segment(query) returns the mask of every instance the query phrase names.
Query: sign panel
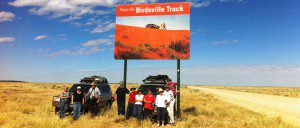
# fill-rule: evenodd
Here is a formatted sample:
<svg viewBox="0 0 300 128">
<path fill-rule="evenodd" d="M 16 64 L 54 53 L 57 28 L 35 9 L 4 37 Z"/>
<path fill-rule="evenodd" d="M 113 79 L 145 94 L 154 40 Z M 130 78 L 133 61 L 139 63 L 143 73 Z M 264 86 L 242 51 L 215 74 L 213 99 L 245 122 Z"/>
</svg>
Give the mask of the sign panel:
<svg viewBox="0 0 300 128">
<path fill-rule="evenodd" d="M 179 59 L 188 60 L 190 57 L 190 4 L 187 2 L 179 2 L 175 3 L 147 4 L 125 5 L 120 5 L 116 7 L 116 33 L 115 40 L 114 55 L 115 59 L 149 59 L 158 60 Z"/>
</svg>

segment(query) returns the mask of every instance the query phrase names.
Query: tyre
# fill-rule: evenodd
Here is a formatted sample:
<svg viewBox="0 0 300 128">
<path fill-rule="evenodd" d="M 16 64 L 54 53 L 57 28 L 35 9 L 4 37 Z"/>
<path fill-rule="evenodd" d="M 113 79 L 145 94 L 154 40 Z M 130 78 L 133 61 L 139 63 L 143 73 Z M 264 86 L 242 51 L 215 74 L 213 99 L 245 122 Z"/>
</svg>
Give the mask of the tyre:
<svg viewBox="0 0 300 128">
<path fill-rule="evenodd" d="M 58 115 L 59 113 L 60 108 L 59 110 L 59 108 L 55 107 L 55 115 Z"/>
<path fill-rule="evenodd" d="M 105 109 L 108 110 L 111 108 L 112 104 L 111 100 L 108 100 L 106 104 Z"/>
</svg>

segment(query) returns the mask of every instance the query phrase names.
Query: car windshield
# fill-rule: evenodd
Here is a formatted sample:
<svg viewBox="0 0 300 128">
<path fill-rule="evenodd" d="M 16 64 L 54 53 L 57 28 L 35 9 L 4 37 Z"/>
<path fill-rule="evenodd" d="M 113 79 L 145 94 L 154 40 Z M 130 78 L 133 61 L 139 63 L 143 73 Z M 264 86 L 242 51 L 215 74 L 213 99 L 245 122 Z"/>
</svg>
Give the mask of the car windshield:
<svg viewBox="0 0 300 128">
<path fill-rule="evenodd" d="M 77 87 L 80 86 L 81 87 L 81 91 L 84 93 L 87 93 L 89 88 L 91 88 L 91 85 L 83 84 L 74 84 L 69 90 L 69 92 L 73 92 L 76 91 Z"/>
<path fill-rule="evenodd" d="M 150 90 L 151 90 L 154 95 L 157 95 L 158 90 L 160 89 L 164 89 L 164 86 L 158 86 L 146 85 L 142 85 L 140 89 L 143 91 L 143 94 L 147 94 L 149 89 Z"/>
</svg>

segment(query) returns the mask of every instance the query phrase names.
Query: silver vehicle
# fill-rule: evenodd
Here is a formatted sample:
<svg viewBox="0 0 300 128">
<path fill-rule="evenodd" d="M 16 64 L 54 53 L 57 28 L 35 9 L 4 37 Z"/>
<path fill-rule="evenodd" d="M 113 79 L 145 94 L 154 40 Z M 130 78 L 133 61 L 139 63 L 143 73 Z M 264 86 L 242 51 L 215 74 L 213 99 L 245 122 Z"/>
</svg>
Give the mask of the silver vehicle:
<svg viewBox="0 0 300 128">
<path fill-rule="evenodd" d="M 113 102 L 112 92 L 109 84 L 106 79 L 107 78 L 102 77 L 102 79 L 100 79 L 96 77 L 86 77 L 80 81 L 82 83 L 75 84 L 69 89 L 70 95 L 70 97 L 76 90 L 79 85 L 81 87 L 81 91 L 86 95 L 91 87 L 91 83 L 94 82 L 96 83 L 96 87 L 97 87 L 100 89 L 101 93 L 100 99 L 100 103 L 98 104 L 100 108 L 104 108 L 109 109 L 111 106 Z M 58 96 L 53 96 L 52 104 L 55 108 L 55 113 L 58 113 L 60 109 L 60 95 L 56 95 Z M 86 113 L 89 109 L 89 97 L 86 97 L 86 99 L 85 103 L 82 107 L 82 112 Z M 73 109 L 73 105 L 71 104 L 69 104 L 69 112 L 71 113 Z M 71 101 L 71 98 L 69 98 L 69 101 Z"/>
</svg>

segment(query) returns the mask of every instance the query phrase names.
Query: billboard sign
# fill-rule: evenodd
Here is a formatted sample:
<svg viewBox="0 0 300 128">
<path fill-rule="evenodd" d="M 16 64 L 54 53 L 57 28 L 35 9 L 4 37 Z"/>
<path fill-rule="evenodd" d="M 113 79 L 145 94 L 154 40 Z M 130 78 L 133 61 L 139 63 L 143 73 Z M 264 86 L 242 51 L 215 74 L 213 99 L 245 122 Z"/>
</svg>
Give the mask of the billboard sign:
<svg viewBox="0 0 300 128">
<path fill-rule="evenodd" d="M 175 3 L 168 3 L 146 4 L 124 5 L 120 5 L 116 7 L 116 33 L 115 40 L 114 55 L 115 59 L 145 59 L 160 60 L 179 59 L 188 60 L 190 57 L 190 4 L 187 2 L 177 2 Z"/>
</svg>

